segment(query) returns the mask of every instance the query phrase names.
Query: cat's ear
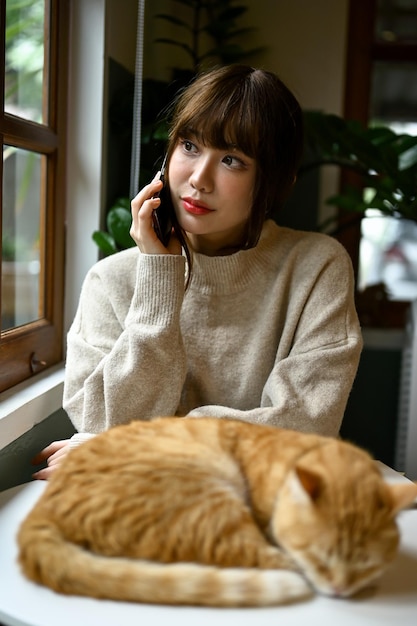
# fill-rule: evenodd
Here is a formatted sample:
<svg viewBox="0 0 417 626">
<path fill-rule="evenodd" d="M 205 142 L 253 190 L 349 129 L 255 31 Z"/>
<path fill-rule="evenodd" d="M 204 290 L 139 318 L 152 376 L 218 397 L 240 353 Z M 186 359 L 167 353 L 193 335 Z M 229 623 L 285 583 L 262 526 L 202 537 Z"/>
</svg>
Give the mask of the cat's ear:
<svg viewBox="0 0 417 626">
<path fill-rule="evenodd" d="M 402 509 L 406 508 L 411 504 L 417 499 L 417 483 L 409 482 L 389 484 L 387 486 L 390 493 L 393 509 L 393 514 L 395 514 Z"/>
<path fill-rule="evenodd" d="M 323 484 L 322 479 L 319 475 L 308 469 L 299 466 L 294 468 L 300 484 L 304 491 L 309 497 L 312 502 L 316 502 L 321 493 L 323 488 Z"/>
</svg>

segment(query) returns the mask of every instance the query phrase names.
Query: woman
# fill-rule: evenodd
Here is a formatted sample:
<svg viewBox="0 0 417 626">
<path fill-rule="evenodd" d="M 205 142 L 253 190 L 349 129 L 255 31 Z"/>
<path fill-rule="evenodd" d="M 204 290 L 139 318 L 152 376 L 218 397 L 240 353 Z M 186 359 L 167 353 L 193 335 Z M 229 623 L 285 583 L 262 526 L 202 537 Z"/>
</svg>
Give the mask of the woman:
<svg viewBox="0 0 417 626">
<path fill-rule="evenodd" d="M 89 271 L 83 287 L 78 310 L 68 337 L 64 407 L 79 432 L 72 444 L 117 424 L 161 415 L 226 417 L 337 436 L 360 356 L 361 336 L 354 304 L 352 267 L 346 251 L 329 236 L 280 228 L 269 217 L 282 205 L 294 183 L 302 149 L 302 114 L 297 100 L 274 74 L 245 66 L 229 66 L 202 74 L 180 95 L 173 116 L 167 154 L 166 178 L 174 211 L 174 230 L 166 247 L 157 237 L 153 225 L 153 212 L 161 204 L 159 175 L 133 199 L 131 236 L 138 246 L 100 261 Z M 36 460 L 48 459 L 48 467 L 36 474 L 45 479 L 68 450 L 67 442 L 54 442 Z"/>
</svg>

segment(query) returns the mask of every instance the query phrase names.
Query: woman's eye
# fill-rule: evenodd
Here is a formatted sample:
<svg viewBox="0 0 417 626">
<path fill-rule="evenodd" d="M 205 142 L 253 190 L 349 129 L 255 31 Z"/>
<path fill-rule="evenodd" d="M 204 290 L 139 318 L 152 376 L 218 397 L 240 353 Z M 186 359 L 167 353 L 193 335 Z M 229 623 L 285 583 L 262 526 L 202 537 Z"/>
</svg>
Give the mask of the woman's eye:
<svg viewBox="0 0 417 626">
<path fill-rule="evenodd" d="M 189 140 L 181 140 L 181 145 L 182 143 L 183 149 L 187 152 L 192 152 L 196 150 L 196 146 Z"/>
<path fill-rule="evenodd" d="M 236 168 L 239 167 L 243 167 L 244 165 L 243 161 L 237 157 L 232 155 L 228 155 L 223 158 L 223 161 L 227 166 Z"/>
</svg>

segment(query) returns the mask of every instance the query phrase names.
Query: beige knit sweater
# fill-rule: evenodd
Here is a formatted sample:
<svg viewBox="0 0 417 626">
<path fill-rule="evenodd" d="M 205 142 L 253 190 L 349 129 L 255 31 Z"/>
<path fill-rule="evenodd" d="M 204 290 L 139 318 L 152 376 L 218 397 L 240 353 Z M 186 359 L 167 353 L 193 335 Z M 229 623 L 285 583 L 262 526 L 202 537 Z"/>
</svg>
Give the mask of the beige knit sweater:
<svg viewBox="0 0 417 626">
<path fill-rule="evenodd" d="M 96 433 L 117 424 L 160 415 L 233 417 L 247 421 L 274 425 L 330 435 L 338 434 L 348 396 L 357 368 L 362 342 L 353 299 L 353 278 L 350 260 L 343 247 L 330 237 L 282 228 L 268 220 L 257 247 L 228 256 L 210 257 L 195 253 L 192 280 L 188 291 L 184 289 L 185 258 L 180 255 L 145 255 L 133 248 L 102 260 L 90 270 L 83 285 L 78 311 L 69 333 L 64 401 L 64 406 L 76 428 L 81 432 Z"/>
</svg>

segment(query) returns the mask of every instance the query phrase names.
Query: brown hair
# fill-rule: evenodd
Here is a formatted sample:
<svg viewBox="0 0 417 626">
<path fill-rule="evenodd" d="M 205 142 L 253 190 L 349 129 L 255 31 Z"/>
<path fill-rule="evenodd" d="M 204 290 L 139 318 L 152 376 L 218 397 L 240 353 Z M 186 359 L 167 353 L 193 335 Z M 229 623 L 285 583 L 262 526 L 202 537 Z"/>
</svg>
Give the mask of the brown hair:
<svg viewBox="0 0 417 626">
<path fill-rule="evenodd" d="M 301 157 L 303 145 L 303 128 L 301 108 L 296 98 L 278 77 L 271 72 L 242 65 L 232 65 L 215 69 L 199 75 L 191 84 L 180 93 L 174 105 L 168 147 L 168 162 L 179 140 L 193 128 L 205 144 L 218 148 L 225 148 L 232 143 L 258 163 L 251 216 L 248 221 L 246 241 L 242 247 L 247 248 L 255 246 L 259 238 L 265 219 L 282 206 L 293 185 Z"/>
</svg>

